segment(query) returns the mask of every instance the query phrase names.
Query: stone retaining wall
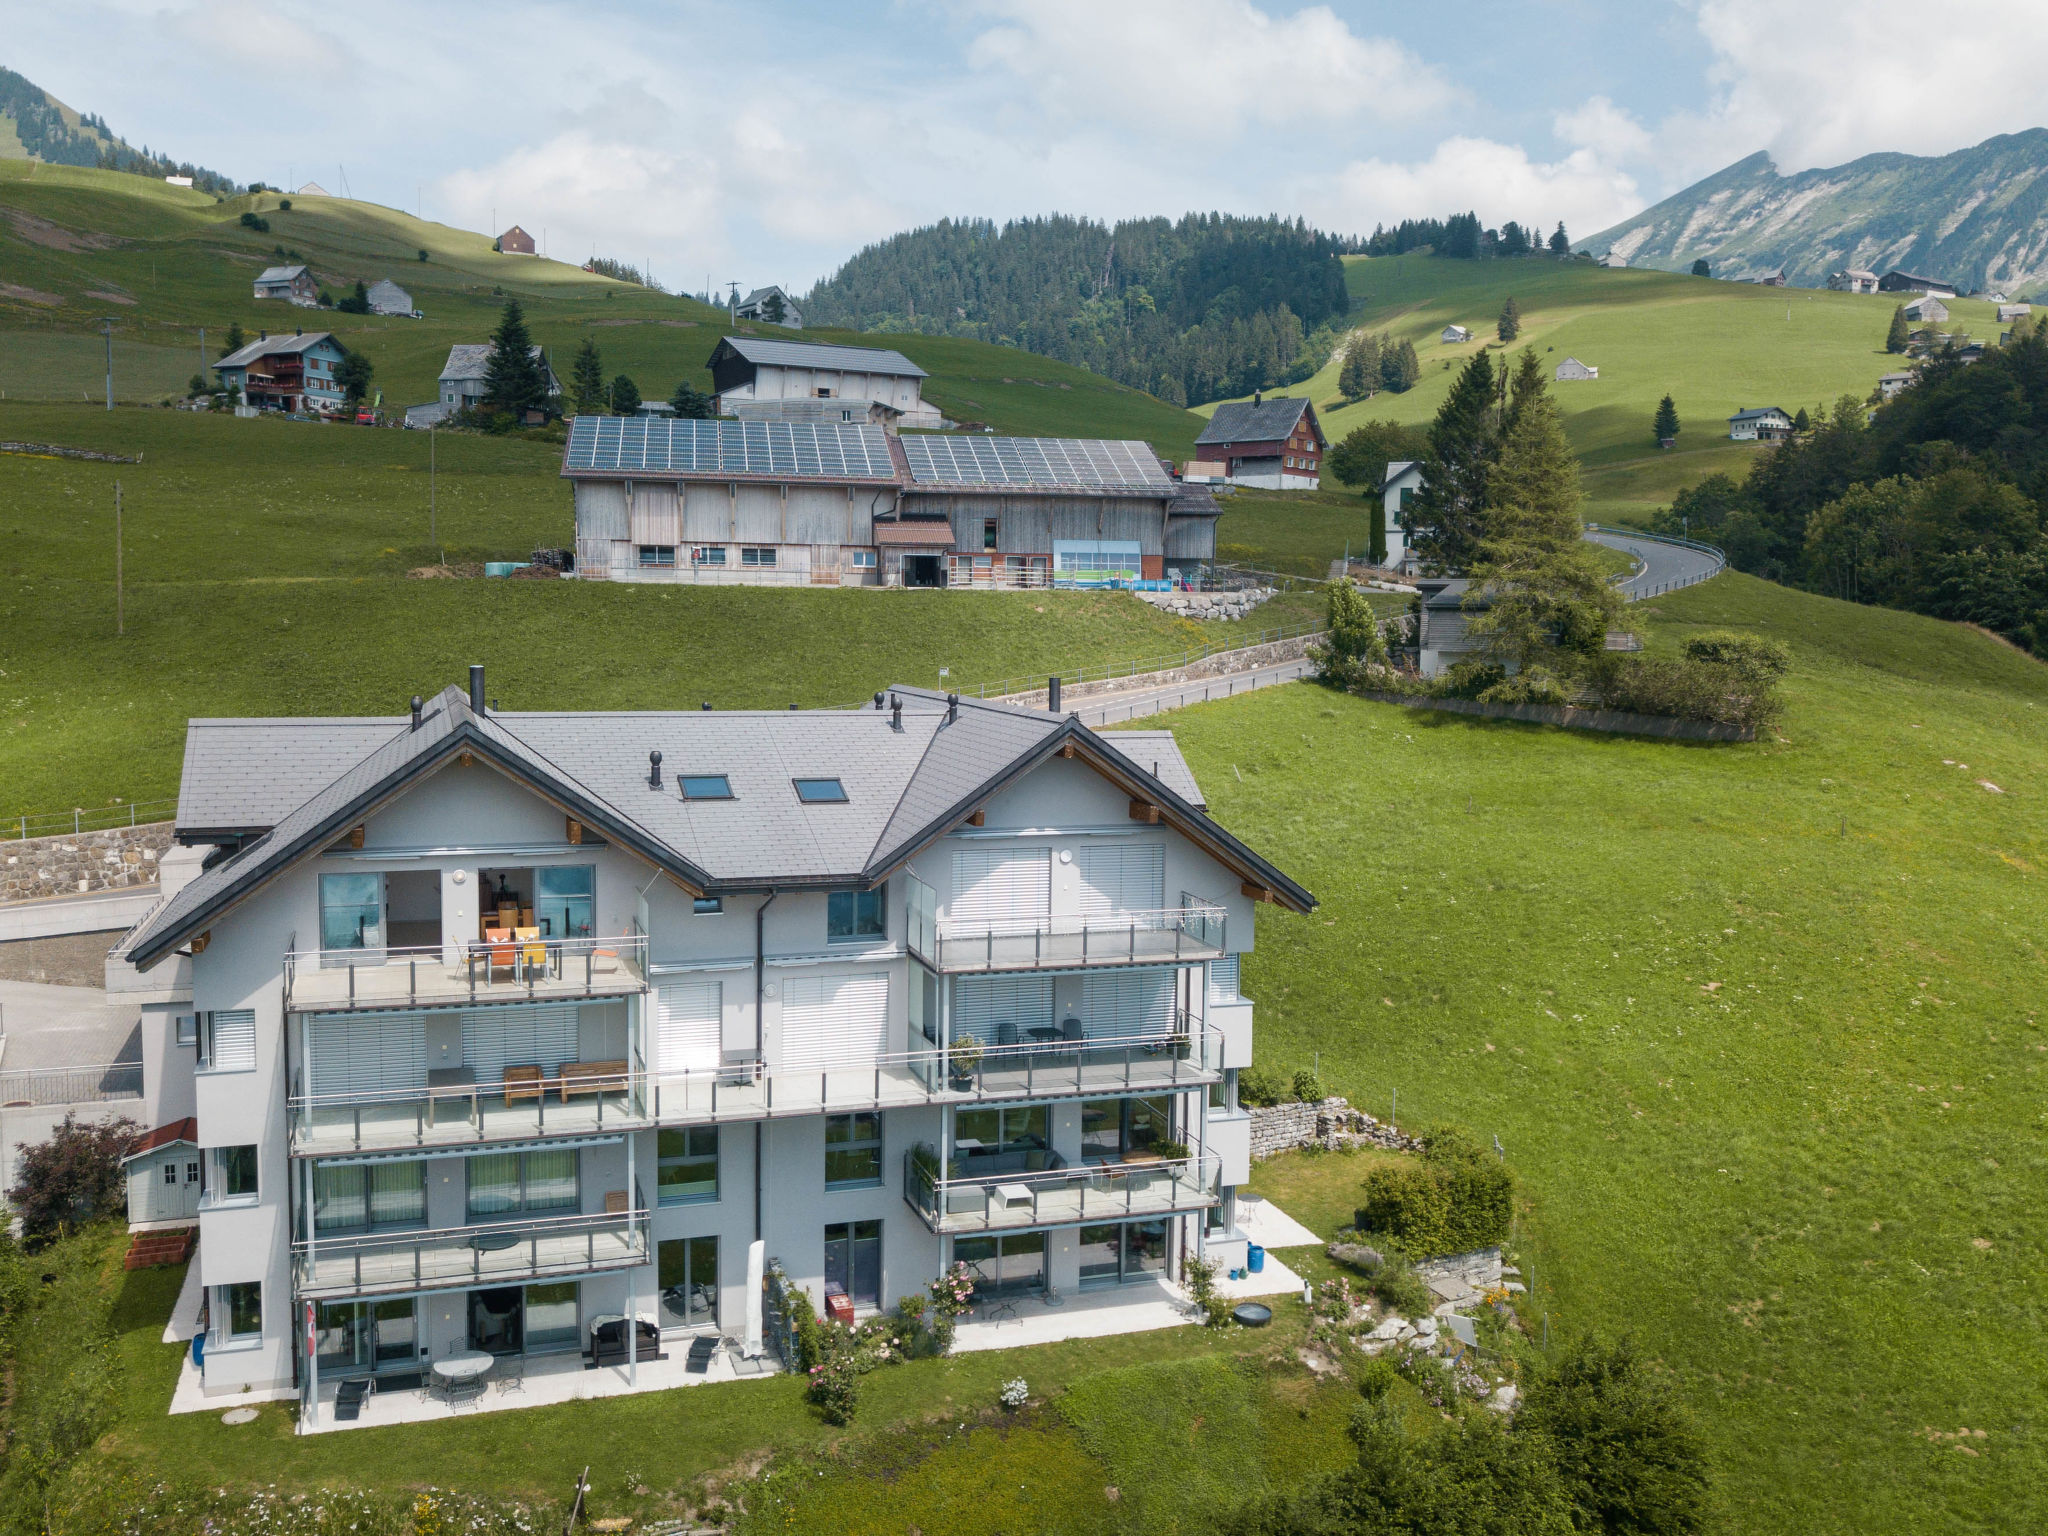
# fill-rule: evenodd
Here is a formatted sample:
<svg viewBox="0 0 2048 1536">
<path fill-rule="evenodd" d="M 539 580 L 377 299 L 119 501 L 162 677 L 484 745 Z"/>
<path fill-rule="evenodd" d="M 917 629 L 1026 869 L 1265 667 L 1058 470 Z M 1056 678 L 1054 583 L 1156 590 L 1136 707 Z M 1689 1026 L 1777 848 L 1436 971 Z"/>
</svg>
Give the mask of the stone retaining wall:
<svg viewBox="0 0 2048 1536">
<path fill-rule="evenodd" d="M 1092 683 L 1062 686 L 1062 706 L 1067 707 L 1078 701 L 1166 687 L 1195 680 L 1232 675 L 1301 658 L 1307 645 L 1323 638 L 1321 632 L 1229 651 L 1217 652 L 1179 667 Z M 1024 708 L 1044 709 L 1048 700 L 1045 688 L 1005 696 L 999 701 Z"/>
<path fill-rule="evenodd" d="M 1297 1102 L 1250 1109 L 1252 1158 L 1260 1160 L 1285 1151 L 1313 1145 L 1332 1150 L 1359 1145 L 1374 1145 L 1392 1150 L 1421 1151 L 1421 1142 L 1361 1111 L 1351 1109 L 1346 1098 L 1335 1096 L 1316 1102 Z"/>
<path fill-rule="evenodd" d="M 1206 621 L 1242 619 L 1273 596 L 1278 589 L 1267 585 L 1228 591 L 1211 592 L 1167 591 L 1140 591 L 1134 594 L 1146 603 L 1177 616 Z"/>
<path fill-rule="evenodd" d="M 1359 696 L 1413 708 L 1557 725 L 1573 729 L 1677 739 L 1712 741 L 1755 741 L 1755 729 L 1717 722 L 1563 705 L 1547 705 L 1528 703 L 1486 703 L 1475 700 L 1422 698 L 1362 689 Z"/>
<path fill-rule="evenodd" d="M 158 861 L 171 845 L 173 822 L 163 822 L 80 833 L 0 842 L 0 903 L 152 885 L 158 882 Z"/>
</svg>

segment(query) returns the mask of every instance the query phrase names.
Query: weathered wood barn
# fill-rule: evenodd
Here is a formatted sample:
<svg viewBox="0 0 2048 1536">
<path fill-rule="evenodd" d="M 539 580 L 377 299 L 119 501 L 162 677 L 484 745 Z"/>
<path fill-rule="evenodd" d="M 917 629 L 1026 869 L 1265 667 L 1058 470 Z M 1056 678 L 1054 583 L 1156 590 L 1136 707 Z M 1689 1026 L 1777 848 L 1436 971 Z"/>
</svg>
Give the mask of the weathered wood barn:
<svg viewBox="0 0 2048 1536">
<path fill-rule="evenodd" d="M 573 421 L 562 472 L 575 489 L 577 574 L 585 579 L 771 584 L 1019 587 L 1162 577 L 1212 562 L 1218 509 L 1208 492 L 1178 484 L 1144 442 L 922 435 L 898 438 L 868 423 L 745 422 L 589 417 Z"/>
<path fill-rule="evenodd" d="M 713 383 L 714 407 L 719 413 L 747 420 L 816 419 L 814 402 L 824 401 L 859 410 L 852 420 L 876 420 L 911 428 L 939 428 L 945 421 L 938 408 L 922 400 L 921 389 L 926 372 L 897 351 L 745 336 L 725 336 L 707 360 Z"/>
</svg>

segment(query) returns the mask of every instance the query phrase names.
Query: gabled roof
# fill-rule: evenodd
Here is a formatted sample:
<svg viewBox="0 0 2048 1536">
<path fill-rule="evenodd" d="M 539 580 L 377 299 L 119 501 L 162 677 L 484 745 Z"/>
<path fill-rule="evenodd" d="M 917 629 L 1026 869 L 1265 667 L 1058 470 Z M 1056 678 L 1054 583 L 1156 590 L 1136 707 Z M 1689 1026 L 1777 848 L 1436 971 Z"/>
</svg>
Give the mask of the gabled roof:
<svg viewBox="0 0 2048 1536">
<path fill-rule="evenodd" d="M 925 378 L 927 373 L 896 350 L 850 347 L 807 341 L 796 341 L 728 335 L 722 338 L 708 362 L 714 364 L 728 352 L 752 364 Z"/>
<path fill-rule="evenodd" d="M 281 735 L 254 759 L 234 755 L 233 740 L 254 741 L 261 722 L 203 722 L 207 743 L 187 765 L 186 784 L 220 808 L 245 795 L 251 810 L 290 798 L 271 784 L 280 752 L 300 758 L 299 781 L 333 774 L 237 853 L 205 871 L 155 909 L 125 942 L 126 957 L 145 969 L 199 934 L 282 873 L 330 846 L 389 802 L 467 754 L 560 805 L 600 836 L 700 892 L 876 885 L 1013 781 L 1061 750 L 1090 764 L 1237 873 L 1297 911 L 1312 908 L 1314 897 L 1205 816 L 1168 733 L 1142 733 L 1123 748 L 1065 716 L 966 699 L 951 710 L 944 695 L 901 687 L 902 730 L 893 729 L 890 711 L 476 714 L 461 689 L 450 687 L 426 705 L 420 721 L 318 721 L 269 723 Z M 676 790 L 678 774 L 724 773 L 734 792 L 730 801 L 685 801 Z M 839 776 L 849 796 L 842 804 L 808 805 L 795 799 L 793 777 Z M 254 832 L 261 817 L 214 808 L 209 817 Z M 650 781 L 649 752 L 664 754 L 661 784 Z M 384 737 L 358 758 L 352 755 L 375 727 Z"/>
<path fill-rule="evenodd" d="M 796 479 L 895 484 L 898 477 L 885 429 L 869 422 L 714 421 L 641 417 L 577 417 L 572 421 L 563 459 L 563 475 L 686 477 L 783 480 Z"/>
<path fill-rule="evenodd" d="M 1307 397 L 1283 397 L 1256 402 L 1227 402 L 1217 407 L 1208 425 L 1196 439 L 1197 444 L 1248 443 L 1284 440 L 1294 431 L 1304 412 L 1312 409 Z"/>
<path fill-rule="evenodd" d="M 212 366 L 216 370 L 249 366 L 265 357 L 308 352 L 323 342 L 331 342 L 339 349 L 340 345 L 327 331 L 301 332 L 291 337 L 282 336 L 259 339 L 216 361 Z"/>
<path fill-rule="evenodd" d="M 1068 490 L 1161 497 L 1173 494 L 1173 483 L 1154 451 L 1144 441 L 1052 438 L 1016 438 L 979 435 L 916 434 L 899 438 L 912 483 L 909 489 L 979 489 L 994 487 L 1017 492 L 1048 492 Z"/>
<path fill-rule="evenodd" d="M 1388 461 L 1381 484 L 1381 490 L 1385 489 L 1411 470 L 1420 470 L 1422 461 Z"/>
<path fill-rule="evenodd" d="M 157 1127 L 138 1137 L 121 1160 L 123 1164 L 162 1148 L 183 1143 L 196 1146 L 198 1133 L 196 1117 L 188 1117 Z"/>
<path fill-rule="evenodd" d="M 309 270 L 304 264 L 274 266 L 264 270 L 254 281 L 258 283 L 286 283 Z"/>
<path fill-rule="evenodd" d="M 742 309 L 762 303 L 772 294 L 780 294 L 785 303 L 792 308 L 796 307 L 795 302 L 786 291 L 778 285 L 771 285 L 751 291 L 737 306 Z"/>
<path fill-rule="evenodd" d="M 1774 406 L 1761 408 L 1745 408 L 1732 415 L 1728 420 L 1733 422 L 1774 417 L 1783 417 L 1789 421 L 1792 417 L 1780 408 Z"/>
<path fill-rule="evenodd" d="M 451 344 L 447 360 L 438 380 L 442 382 L 484 378 L 493 344 Z M 529 350 L 531 356 L 542 364 L 549 374 L 551 390 L 555 388 L 554 371 L 547 365 L 542 344 L 533 344 Z"/>
</svg>

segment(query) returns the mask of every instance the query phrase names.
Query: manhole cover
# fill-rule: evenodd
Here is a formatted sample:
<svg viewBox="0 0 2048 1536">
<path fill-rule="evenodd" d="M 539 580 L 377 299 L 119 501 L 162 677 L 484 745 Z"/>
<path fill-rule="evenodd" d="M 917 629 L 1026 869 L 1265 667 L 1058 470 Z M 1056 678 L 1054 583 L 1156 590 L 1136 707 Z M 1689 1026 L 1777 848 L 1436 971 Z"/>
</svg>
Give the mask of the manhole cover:
<svg viewBox="0 0 2048 1536">
<path fill-rule="evenodd" d="M 257 1410 L 251 1407 L 244 1407 L 227 1411 L 222 1416 L 222 1423 L 229 1425 L 238 1425 L 252 1422 L 256 1420 L 258 1416 Z"/>
</svg>

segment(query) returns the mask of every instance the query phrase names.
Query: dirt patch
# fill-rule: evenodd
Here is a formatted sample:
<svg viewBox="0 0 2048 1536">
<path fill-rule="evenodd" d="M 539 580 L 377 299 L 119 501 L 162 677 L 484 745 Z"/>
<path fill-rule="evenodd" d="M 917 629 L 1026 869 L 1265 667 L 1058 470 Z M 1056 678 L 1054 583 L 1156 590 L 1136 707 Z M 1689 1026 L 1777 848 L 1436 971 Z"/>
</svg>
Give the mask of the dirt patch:
<svg viewBox="0 0 2048 1536">
<path fill-rule="evenodd" d="M 50 307 L 60 306 L 65 302 L 62 296 L 41 291 L 22 285 L 10 283 L 0 283 L 0 298 Z"/>
<path fill-rule="evenodd" d="M 672 319 L 666 319 L 658 322 L 664 326 L 675 328 L 697 328 L 701 322 Z"/>
<path fill-rule="evenodd" d="M 101 290 L 87 290 L 84 296 L 126 306 L 133 306 L 138 302 L 132 297 L 113 292 Z"/>
<path fill-rule="evenodd" d="M 118 248 L 128 243 L 117 238 L 97 233 L 72 230 L 18 209 L 6 208 L 0 210 L 12 226 L 17 236 L 30 243 L 60 251 L 77 252 Z"/>
<path fill-rule="evenodd" d="M 468 579 L 481 578 L 485 572 L 480 562 L 452 562 L 443 564 L 433 564 L 409 570 L 407 574 L 409 579 Z"/>
<path fill-rule="evenodd" d="M 549 566 L 527 565 L 510 572 L 508 579 L 517 580 L 557 580 L 561 578 L 561 572 Z"/>
</svg>

